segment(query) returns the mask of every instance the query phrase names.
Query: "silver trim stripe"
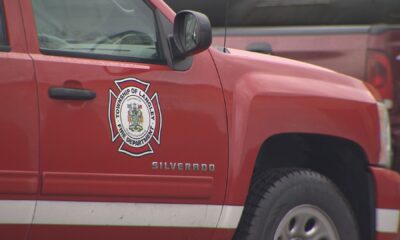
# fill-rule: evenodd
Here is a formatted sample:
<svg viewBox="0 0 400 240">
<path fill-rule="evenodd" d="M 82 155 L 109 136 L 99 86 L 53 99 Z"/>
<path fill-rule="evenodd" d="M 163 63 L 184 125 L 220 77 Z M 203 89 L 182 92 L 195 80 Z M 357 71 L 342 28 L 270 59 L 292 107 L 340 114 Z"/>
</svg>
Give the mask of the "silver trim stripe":
<svg viewBox="0 0 400 240">
<path fill-rule="evenodd" d="M 399 229 L 400 210 L 388 209 L 377 209 L 376 212 L 376 229 L 378 232 L 385 233 L 398 233 Z"/>
<path fill-rule="evenodd" d="M 60 225 L 77 225 L 100 226 L 138 226 L 161 227 L 182 227 L 205 228 L 234 229 L 237 228 L 244 206 L 214 205 L 188 204 L 159 204 L 137 203 L 122 203 L 88 202 L 48 201 L 0 201 L 0 224 L 30 224 L 33 219 L 33 224 Z M 398 233 L 400 210 L 392 209 L 376 209 L 377 220 L 376 231 L 384 233 Z"/>
<path fill-rule="evenodd" d="M 223 208 L 220 219 L 218 223 L 217 228 L 230 229 L 236 229 L 239 223 L 244 207 L 242 206 L 223 206 Z"/>
<path fill-rule="evenodd" d="M 168 204 L 147 204 L 125 203 L 109 203 L 87 202 L 54 202 L 46 201 L 44 202 L 38 202 L 36 213 L 34 220 L 34 224 L 66 225 L 84 225 L 107 226 L 142 226 L 165 227 L 196 227 L 215 228 L 222 209 L 222 206 L 204 205 Z"/>
<path fill-rule="evenodd" d="M 0 224 L 30 224 L 32 221 L 34 213 L 35 207 L 35 201 L 12 201 L 2 200 L 4 201 L 0 201 Z"/>
<path fill-rule="evenodd" d="M 241 206 L 215 205 L 183 204 L 158 204 L 136 203 L 118 203 L 96 202 L 48 201 L 0 201 L 0 224 L 30 224 L 33 220 L 33 224 L 60 225 L 76 225 L 99 226 L 138 226 L 161 227 L 182 227 L 205 228 L 236 229 L 243 209 Z"/>
</svg>

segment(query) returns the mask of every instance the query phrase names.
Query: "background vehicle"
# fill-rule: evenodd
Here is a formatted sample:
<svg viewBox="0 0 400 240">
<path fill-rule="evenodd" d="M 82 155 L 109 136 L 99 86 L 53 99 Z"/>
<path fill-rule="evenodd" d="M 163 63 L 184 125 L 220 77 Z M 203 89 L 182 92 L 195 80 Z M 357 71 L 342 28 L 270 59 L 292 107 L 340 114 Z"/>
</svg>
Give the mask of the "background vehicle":
<svg viewBox="0 0 400 240">
<path fill-rule="evenodd" d="M 240 239 L 321 238 L 336 240 L 397 239 L 399 234 L 400 175 L 388 169 L 390 165 L 389 124 L 386 107 L 379 102 L 380 98 L 370 86 L 356 79 L 308 64 L 273 56 L 231 49 L 225 52 L 211 47 L 211 27 L 206 15 L 185 10 L 176 15 L 162 0 L 86 0 L 76 1 L 54 0 L 3 0 L 0 9 L 0 110 L 1 145 L 0 176 L 0 238 L 18 240 L 94 240 L 213 239 L 217 240 Z"/>
<path fill-rule="evenodd" d="M 166 2 L 173 8 L 177 10 L 181 10 L 189 8 L 198 10 L 207 13 L 213 26 L 217 27 L 221 27 L 225 26 L 225 7 L 229 5 L 228 20 L 228 25 L 234 27 L 247 26 L 288 26 L 343 25 L 352 25 L 384 23 L 391 24 L 399 23 L 400 18 L 398 14 L 400 7 L 398 1 L 394 0 L 299 0 L 295 1 L 289 0 L 282 0 L 278 1 L 272 0 L 250 0 L 246 1 L 236 0 L 230 0 L 228 4 L 226 0 L 205 0 L 201 2 L 180 0 L 167 0 Z"/>
<path fill-rule="evenodd" d="M 400 2 L 395 0 L 376 1 L 356 0 L 347 1 L 343 0 L 310 0 L 292 1 L 288 0 L 280 1 L 238 1 L 232 0 L 228 20 L 229 27 L 227 45 L 229 47 L 275 55 L 310 63 L 324 67 L 368 82 L 375 86 L 385 100 L 390 109 L 392 128 L 392 140 L 395 162 L 395 169 L 400 172 L 400 18 L 398 14 L 400 10 Z M 223 16 L 217 8 L 223 9 L 224 0 L 219 1 L 215 8 L 211 7 L 214 1 L 202 1 L 202 5 L 186 1 L 170 0 L 168 1 L 176 10 L 183 9 L 193 9 L 203 11 L 209 15 L 214 25 L 214 45 L 223 46 L 225 33 Z"/>
</svg>

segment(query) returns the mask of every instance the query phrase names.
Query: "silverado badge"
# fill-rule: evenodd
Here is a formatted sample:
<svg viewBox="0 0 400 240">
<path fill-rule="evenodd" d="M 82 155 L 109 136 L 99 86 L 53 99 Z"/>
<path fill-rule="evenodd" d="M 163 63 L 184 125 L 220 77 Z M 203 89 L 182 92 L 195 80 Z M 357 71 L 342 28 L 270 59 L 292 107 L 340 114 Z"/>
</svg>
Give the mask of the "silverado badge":
<svg viewBox="0 0 400 240">
<path fill-rule="evenodd" d="M 134 78 L 127 78 L 125 79 L 115 81 L 116 89 L 109 89 L 109 101 L 108 116 L 111 133 L 112 142 L 117 143 L 119 147 L 118 151 L 133 157 L 139 157 L 154 153 L 153 146 L 160 143 L 162 120 L 162 116 L 159 101 L 158 94 L 154 91 L 151 97 L 149 96 L 150 84 Z"/>
</svg>

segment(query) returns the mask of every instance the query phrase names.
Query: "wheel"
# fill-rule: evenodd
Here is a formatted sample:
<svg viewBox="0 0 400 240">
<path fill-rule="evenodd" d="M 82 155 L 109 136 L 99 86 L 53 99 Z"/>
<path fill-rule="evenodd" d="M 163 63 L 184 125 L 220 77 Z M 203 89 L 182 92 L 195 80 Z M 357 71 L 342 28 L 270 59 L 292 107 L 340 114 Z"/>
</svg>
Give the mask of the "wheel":
<svg viewBox="0 0 400 240">
<path fill-rule="evenodd" d="M 336 186 L 324 176 L 310 170 L 296 169 L 274 169 L 266 173 L 259 175 L 252 185 L 249 194 L 239 226 L 233 239 L 240 240 L 354 240 L 359 240 L 358 230 L 356 222 L 351 209 L 346 200 Z"/>
</svg>

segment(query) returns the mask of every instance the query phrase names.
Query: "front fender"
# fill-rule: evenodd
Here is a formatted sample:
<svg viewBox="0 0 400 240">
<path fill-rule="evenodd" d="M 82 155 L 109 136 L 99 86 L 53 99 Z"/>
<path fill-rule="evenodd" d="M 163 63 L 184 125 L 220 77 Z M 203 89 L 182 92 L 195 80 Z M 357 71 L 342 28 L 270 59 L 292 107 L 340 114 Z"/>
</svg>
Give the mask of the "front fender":
<svg viewBox="0 0 400 240">
<path fill-rule="evenodd" d="M 376 103 L 374 98 L 362 82 L 336 73 L 308 65 L 281 59 L 270 58 L 266 60 L 259 56 L 249 57 L 247 53 L 231 54 L 213 53 L 215 63 L 219 71 L 226 101 L 227 107 L 229 134 L 229 169 L 226 202 L 228 204 L 244 204 L 259 149 L 265 141 L 274 135 L 288 133 L 300 133 L 326 135 L 347 139 L 358 144 L 365 152 L 371 164 L 376 164 L 379 154 L 379 127 Z"/>
</svg>

